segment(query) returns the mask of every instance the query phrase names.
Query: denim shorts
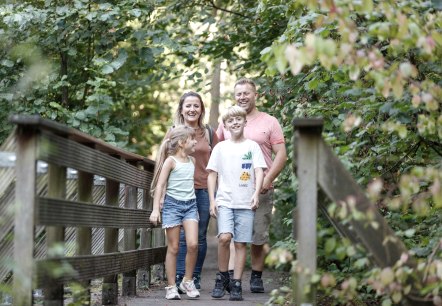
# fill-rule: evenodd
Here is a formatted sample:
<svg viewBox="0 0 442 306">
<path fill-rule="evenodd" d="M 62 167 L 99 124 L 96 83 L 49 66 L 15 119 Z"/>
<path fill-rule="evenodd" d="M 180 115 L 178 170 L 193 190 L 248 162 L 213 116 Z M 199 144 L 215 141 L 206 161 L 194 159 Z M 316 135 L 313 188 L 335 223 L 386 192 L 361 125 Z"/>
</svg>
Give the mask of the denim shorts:
<svg viewBox="0 0 442 306">
<path fill-rule="evenodd" d="M 230 208 L 223 206 L 218 206 L 218 214 L 217 218 L 218 230 L 218 235 L 225 233 L 231 233 L 233 237 L 233 242 L 252 243 L 253 225 L 255 212 L 250 209 L 236 209 Z"/>
<path fill-rule="evenodd" d="M 198 211 L 196 201 L 196 199 L 193 199 L 185 201 L 177 200 L 170 196 L 165 195 L 162 212 L 162 229 L 169 228 L 183 225 L 183 221 L 190 220 L 197 222 L 199 221 Z"/>
</svg>

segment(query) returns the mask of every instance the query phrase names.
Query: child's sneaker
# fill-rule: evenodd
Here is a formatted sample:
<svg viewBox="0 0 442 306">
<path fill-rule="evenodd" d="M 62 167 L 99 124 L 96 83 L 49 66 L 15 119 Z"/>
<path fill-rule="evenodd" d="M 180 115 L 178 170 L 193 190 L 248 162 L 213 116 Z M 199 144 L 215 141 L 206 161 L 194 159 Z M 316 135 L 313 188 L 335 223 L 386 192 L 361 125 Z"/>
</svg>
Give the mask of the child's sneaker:
<svg viewBox="0 0 442 306">
<path fill-rule="evenodd" d="M 165 298 L 169 300 L 180 300 L 181 298 L 177 290 L 177 289 L 176 285 L 171 286 L 165 287 L 166 292 L 166 296 Z"/>
<path fill-rule="evenodd" d="M 198 298 L 200 297 L 200 293 L 199 292 L 195 287 L 193 280 L 185 280 L 183 279 L 179 286 L 180 290 L 186 293 L 188 297 L 193 298 Z"/>
<path fill-rule="evenodd" d="M 242 295 L 242 291 L 241 280 L 236 280 L 232 279 L 230 282 L 230 296 L 229 300 L 232 301 L 241 301 L 243 300 Z"/>
<path fill-rule="evenodd" d="M 212 292 L 211 296 L 214 298 L 222 298 L 225 294 L 226 289 L 229 293 L 230 292 L 229 283 L 229 279 L 219 272 L 217 272 L 215 282 L 215 286 Z"/>
</svg>

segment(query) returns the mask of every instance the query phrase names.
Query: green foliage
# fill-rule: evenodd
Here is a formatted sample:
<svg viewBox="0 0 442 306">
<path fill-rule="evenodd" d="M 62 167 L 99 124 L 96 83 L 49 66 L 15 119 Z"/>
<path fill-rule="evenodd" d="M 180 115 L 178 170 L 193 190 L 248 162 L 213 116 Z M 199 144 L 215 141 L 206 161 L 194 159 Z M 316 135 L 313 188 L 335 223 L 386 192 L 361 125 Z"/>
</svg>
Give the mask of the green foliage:
<svg viewBox="0 0 442 306">
<path fill-rule="evenodd" d="M 442 138 L 441 90 L 442 14 L 432 2 L 416 0 L 398 1 L 315 1 L 311 0 L 285 1 L 278 0 L 236 1 L 163 0 L 143 2 L 132 0 L 114 2 L 78 0 L 71 2 L 56 2 L 48 0 L 1 5 L 0 11 L 0 101 L 0 143 L 12 129 L 5 118 L 12 113 L 39 114 L 77 128 L 105 140 L 144 154 L 150 152 L 160 140 L 169 122 L 171 108 L 181 93 L 177 92 L 179 79 L 184 87 L 202 91 L 210 82 L 209 63 L 216 59 L 225 60 L 227 74 L 253 77 L 259 85 L 259 108 L 277 117 L 281 123 L 287 141 L 288 165 L 276 182 L 275 203 L 276 211 L 271 239 L 277 252 L 269 258 L 269 264 L 290 259 L 288 253 L 296 253 L 296 243 L 290 239 L 292 231 L 292 212 L 296 205 L 297 180 L 293 177 L 294 149 L 292 120 L 301 117 L 323 117 L 325 122 L 323 136 L 360 185 L 366 186 L 367 194 L 408 248 L 416 260 L 418 269 L 408 268 L 402 259 L 395 266 L 381 269 L 370 267 L 368 254 L 360 247 L 340 238 L 326 220 L 319 219 L 318 258 L 319 273 L 312 276 L 312 283 L 335 304 L 351 303 L 357 297 L 367 304 L 381 302 L 384 306 L 399 302 L 409 290 L 407 281 L 411 278 L 423 295 L 436 296 L 442 291 L 440 228 L 442 199 L 441 174 Z M 351 215 L 345 205 L 331 204 L 330 213 L 346 222 L 351 218 L 361 218 L 360 214 Z M 284 303 L 284 295 L 292 293 L 286 286 L 272 296 L 272 303 Z M 228 93 L 221 100 L 229 100 Z"/>
<path fill-rule="evenodd" d="M 154 30 L 149 22 L 155 7 L 151 4 L 134 1 L 122 1 L 114 3 L 81 0 L 70 2 L 59 2 L 47 1 L 43 2 L 27 1 L 16 4 L 2 5 L 0 17 L 0 39 L 2 43 L 0 66 L 0 73 L 2 81 L 0 85 L 0 102 L 4 111 L 1 115 L 1 142 L 12 128 L 7 122 L 7 118 L 11 113 L 36 114 L 69 125 L 103 140 L 145 154 L 160 140 L 161 135 L 151 130 L 161 129 L 163 119 L 168 113 L 168 107 L 161 106 L 153 97 L 161 81 L 169 79 L 167 66 L 162 66 L 164 47 L 161 42 L 154 43 L 158 36 L 163 36 L 164 32 Z"/>
<path fill-rule="evenodd" d="M 442 258 L 440 245 L 441 231 L 440 181 L 442 148 L 441 143 L 441 57 L 442 45 L 440 30 L 442 14 L 433 8 L 429 2 L 413 1 L 400 2 L 384 1 L 335 2 L 331 1 L 299 1 L 283 4 L 276 1 L 260 1 L 262 15 L 256 18 L 265 18 L 274 8 L 279 11 L 272 16 L 281 16 L 288 23 L 283 33 L 273 39 L 272 43 L 262 48 L 261 59 L 268 64 L 260 85 L 270 105 L 263 107 L 274 112 L 288 130 L 294 117 L 323 117 L 325 122 L 323 136 L 360 184 L 367 187 L 367 194 L 377 194 L 372 198 L 390 224 L 418 260 L 424 267 L 439 266 Z M 390 268 L 393 273 L 406 269 L 407 278 L 395 279 L 390 287 L 382 285 L 382 290 L 374 289 L 382 273 L 367 266 L 369 255 L 341 240 L 333 233 L 319 241 L 319 266 L 331 291 L 324 291 L 335 298 L 337 304 L 347 302 L 364 292 L 369 300 L 377 295 L 385 304 L 400 302 L 409 289 L 405 283 L 411 278 L 422 285 L 420 293 L 437 296 L 442 288 L 434 283 L 434 279 L 441 283 L 440 275 L 423 276 L 419 269 L 409 271 L 400 264 Z M 288 186 L 295 185 L 285 178 L 282 182 L 281 199 L 293 197 Z M 288 215 L 286 222 L 291 218 L 290 211 L 295 200 L 289 202 L 279 201 L 276 207 L 284 209 Z M 321 221 L 320 229 L 328 233 L 329 225 Z M 338 210 L 342 217 L 349 217 L 345 207 Z M 368 284 L 364 279 L 372 279 Z"/>
</svg>

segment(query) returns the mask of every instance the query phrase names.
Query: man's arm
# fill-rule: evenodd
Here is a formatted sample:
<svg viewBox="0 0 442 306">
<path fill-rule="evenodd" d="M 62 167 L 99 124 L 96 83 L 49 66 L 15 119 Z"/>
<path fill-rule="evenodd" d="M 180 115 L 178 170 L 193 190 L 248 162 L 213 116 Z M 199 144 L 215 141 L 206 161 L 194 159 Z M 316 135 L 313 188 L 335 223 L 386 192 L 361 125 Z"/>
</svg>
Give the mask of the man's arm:
<svg viewBox="0 0 442 306">
<path fill-rule="evenodd" d="M 218 142 L 224 141 L 225 139 L 223 130 L 223 126 L 224 126 L 223 122 L 220 122 L 217 128 L 216 133 L 218 140 Z"/>
<path fill-rule="evenodd" d="M 276 144 L 272 146 L 272 150 L 275 155 L 272 166 L 266 174 L 264 178 L 263 184 L 261 189 L 261 193 L 266 193 L 268 189 L 270 189 L 271 185 L 274 180 L 279 174 L 283 169 L 285 165 L 287 160 L 287 156 L 285 144 L 281 143 L 282 144 Z"/>
</svg>

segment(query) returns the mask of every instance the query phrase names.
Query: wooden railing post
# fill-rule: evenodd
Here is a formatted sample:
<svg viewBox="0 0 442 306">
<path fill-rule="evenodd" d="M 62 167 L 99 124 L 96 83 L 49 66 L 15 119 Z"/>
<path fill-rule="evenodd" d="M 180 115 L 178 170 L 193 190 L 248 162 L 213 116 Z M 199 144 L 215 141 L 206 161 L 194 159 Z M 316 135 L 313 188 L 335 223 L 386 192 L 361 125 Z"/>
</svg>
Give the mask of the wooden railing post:
<svg viewBox="0 0 442 306">
<path fill-rule="evenodd" d="M 118 305 L 118 274 L 117 274 L 104 277 L 102 287 L 102 305 Z M 106 188 L 105 201 L 106 205 L 118 207 L 119 203 L 119 193 L 120 183 L 116 181 L 110 179 L 106 179 Z M 118 252 L 118 228 L 105 228 L 104 247 L 104 253 L 111 253 Z"/>
<path fill-rule="evenodd" d="M 49 164 L 48 169 L 48 196 L 52 198 L 65 199 L 66 195 L 66 167 L 58 166 L 59 165 Z M 65 239 L 64 227 L 56 226 L 46 226 L 46 238 L 48 258 L 66 255 L 64 254 L 54 254 L 54 250 L 61 245 L 64 252 L 64 237 Z M 64 303 L 64 288 L 63 284 L 58 284 L 57 282 L 51 281 L 52 276 L 50 271 L 47 272 L 51 277 L 45 285 L 44 292 L 44 304 L 50 306 L 62 306 Z"/>
<path fill-rule="evenodd" d="M 33 300 L 32 291 L 33 276 L 35 276 L 35 271 L 33 255 L 34 247 L 34 222 L 36 178 L 36 134 L 34 130 L 22 126 L 18 126 L 16 132 L 16 185 L 15 192 L 16 206 L 14 218 L 14 244 L 13 293 L 13 303 L 17 306 L 25 306 L 32 305 Z"/>
<path fill-rule="evenodd" d="M 147 266 L 138 270 L 138 288 L 141 288 L 145 289 L 149 287 L 151 278 L 150 270 L 150 266 L 146 265 Z M 151 245 L 152 237 L 152 233 L 151 229 L 142 228 L 140 231 L 140 244 L 139 249 L 148 249 Z M 150 190 L 143 190 L 142 209 L 147 210 L 152 210 L 152 200 L 150 194 Z"/>
<path fill-rule="evenodd" d="M 78 181 L 77 185 L 78 193 L 78 201 L 89 203 L 93 203 L 93 197 L 94 175 L 90 173 L 82 171 L 78 171 Z M 92 254 L 92 228 L 88 227 L 77 227 L 76 243 L 77 249 L 75 254 L 79 256 L 84 255 L 88 255 Z M 78 302 L 81 301 L 83 305 L 90 305 L 91 297 L 90 284 L 91 286 L 91 280 L 81 281 L 81 285 L 83 286 L 83 291 L 78 293 L 74 297 L 74 301 Z"/>
<path fill-rule="evenodd" d="M 136 270 L 125 272 L 123 273 L 122 292 L 123 296 L 136 296 Z M 137 209 L 138 195 L 138 188 L 131 186 L 125 186 L 125 207 L 131 209 Z M 127 251 L 136 249 L 136 229 L 129 228 L 124 230 L 124 250 Z"/>
<path fill-rule="evenodd" d="M 318 149 L 323 123 L 322 119 L 295 119 L 293 122 L 296 138 L 296 145 L 297 155 L 296 159 L 298 184 L 297 203 L 298 207 L 297 216 L 295 222 L 297 237 L 293 237 L 298 240 L 297 257 L 298 264 L 294 275 L 293 302 L 296 305 L 316 305 L 316 290 L 310 284 L 310 278 L 316 271 L 316 256 L 317 232 L 316 228 L 317 218 L 317 201 L 318 191 L 317 187 Z"/>
</svg>

